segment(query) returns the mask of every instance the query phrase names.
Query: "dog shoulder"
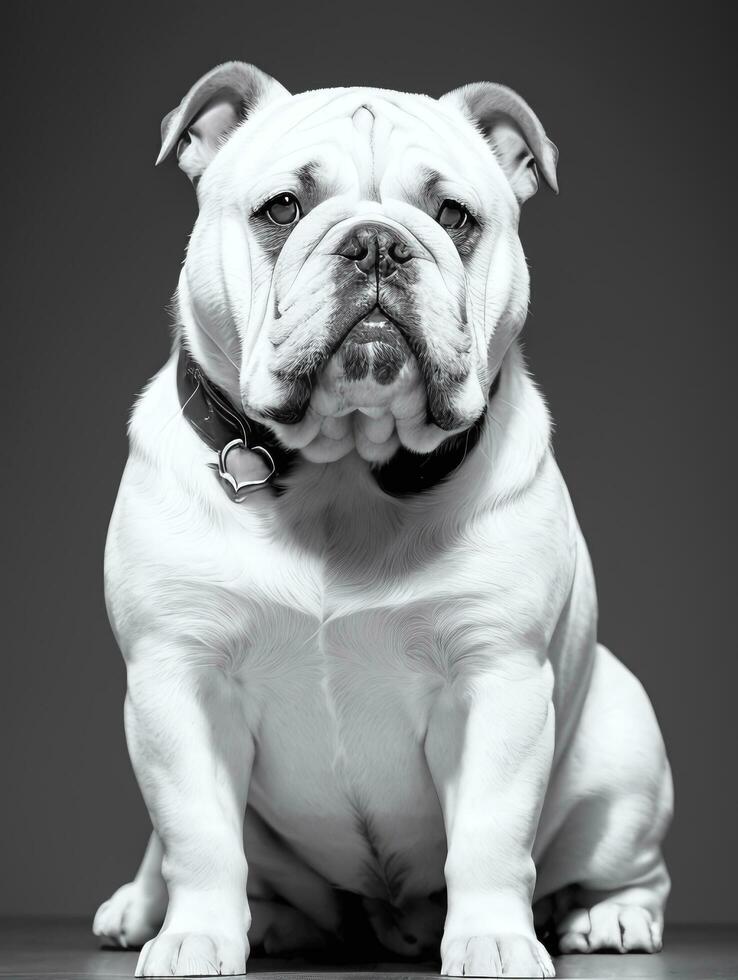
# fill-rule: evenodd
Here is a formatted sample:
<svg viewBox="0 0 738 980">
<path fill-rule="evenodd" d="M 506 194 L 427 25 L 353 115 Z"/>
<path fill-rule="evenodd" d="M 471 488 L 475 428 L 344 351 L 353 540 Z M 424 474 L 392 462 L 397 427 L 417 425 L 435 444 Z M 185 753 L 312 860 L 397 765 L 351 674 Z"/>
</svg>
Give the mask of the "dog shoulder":
<svg viewBox="0 0 738 980">
<path fill-rule="evenodd" d="M 264 563 L 261 529 L 269 506 L 268 497 L 251 508 L 235 507 L 223 492 L 212 469 L 214 454 L 201 442 L 182 416 L 176 389 L 176 358 L 172 358 L 149 383 L 134 407 L 129 428 L 130 450 L 109 528 L 105 554 L 105 591 L 110 619 L 124 654 L 142 633 L 171 629 L 194 634 L 203 627 L 213 632 L 215 613 L 225 606 L 238 608 L 231 593 L 249 591 L 244 577 L 250 567 Z"/>
</svg>

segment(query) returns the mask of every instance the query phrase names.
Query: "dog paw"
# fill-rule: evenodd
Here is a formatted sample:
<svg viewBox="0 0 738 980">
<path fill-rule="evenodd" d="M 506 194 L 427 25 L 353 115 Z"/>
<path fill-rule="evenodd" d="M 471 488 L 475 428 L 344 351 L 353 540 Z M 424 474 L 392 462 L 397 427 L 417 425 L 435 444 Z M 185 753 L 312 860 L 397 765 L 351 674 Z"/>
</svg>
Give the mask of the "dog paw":
<svg viewBox="0 0 738 980">
<path fill-rule="evenodd" d="M 160 889 L 148 887 L 141 882 L 133 881 L 122 886 L 106 901 L 101 904 L 95 916 L 92 929 L 94 934 L 107 942 L 126 948 L 140 946 L 156 935 L 164 919 L 167 901 L 166 893 Z"/>
<path fill-rule="evenodd" d="M 248 948 L 244 938 L 234 939 L 223 935 L 162 931 L 157 937 L 147 942 L 141 951 L 135 973 L 135 977 L 156 977 L 229 976 L 245 974 Z"/>
<path fill-rule="evenodd" d="M 519 934 L 508 934 L 499 936 L 481 935 L 444 942 L 441 973 L 445 976 L 527 978 L 551 978 L 555 976 L 555 971 L 549 955 L 543 946 L 534 938 Z"/>
<path fill-rule="evenodd" d="M 662 947 L 662 926 L 647 909 L 638 906 L 626 905 L 606 901 L 591 908 L 573 910 L 564 917 L 558 927 L 559 939 L 559 949 L 562 954 L 575 953 L 585 953 L 606 950 L 621 952 L 658 952 Z"/>
</svg>

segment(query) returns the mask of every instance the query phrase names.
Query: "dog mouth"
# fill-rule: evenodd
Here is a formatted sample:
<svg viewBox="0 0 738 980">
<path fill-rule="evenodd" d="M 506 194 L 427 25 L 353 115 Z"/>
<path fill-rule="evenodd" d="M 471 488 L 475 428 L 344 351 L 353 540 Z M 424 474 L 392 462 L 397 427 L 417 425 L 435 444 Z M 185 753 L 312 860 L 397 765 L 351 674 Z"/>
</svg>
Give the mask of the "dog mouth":
<svg viewBox="0 0 738 980">
<path fill-rule="evenodd" d="M 414 356 L 398 323 L 381 309 L 380 305 L 376 305 L 354 324 L 339 344 L 333 356 L 338 361 L 346 382 L 355 382 L 371 378 L 380 385 L 391 385 L 403 368 Z"/>
<path fill-rule="evenodd" d="M 366 314 L 359 319 L 349 331 L 342 342 L 365 343 L 384 340 L 388 336 L 392 336 L 400 332 L 397 323 L 377 304 Z"/>
</svg>

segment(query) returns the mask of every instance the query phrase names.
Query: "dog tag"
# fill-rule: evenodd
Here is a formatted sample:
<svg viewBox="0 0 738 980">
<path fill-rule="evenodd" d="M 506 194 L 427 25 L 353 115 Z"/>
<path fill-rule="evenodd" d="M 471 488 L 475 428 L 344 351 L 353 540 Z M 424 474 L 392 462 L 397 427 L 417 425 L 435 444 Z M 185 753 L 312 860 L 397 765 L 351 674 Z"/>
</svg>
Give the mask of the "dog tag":
<svg viewBox="0 0 738 980">
<path fill-rule="evenodd" d="M 243 439 L 235 439 L 222 448 L 218 454 L 218 473 L 234 502 L 241 503 L 249 493 L 267 485 L 276 470 L 275 462 L 268 450 L 261 446 L 247 447 Z"/>
</svg>

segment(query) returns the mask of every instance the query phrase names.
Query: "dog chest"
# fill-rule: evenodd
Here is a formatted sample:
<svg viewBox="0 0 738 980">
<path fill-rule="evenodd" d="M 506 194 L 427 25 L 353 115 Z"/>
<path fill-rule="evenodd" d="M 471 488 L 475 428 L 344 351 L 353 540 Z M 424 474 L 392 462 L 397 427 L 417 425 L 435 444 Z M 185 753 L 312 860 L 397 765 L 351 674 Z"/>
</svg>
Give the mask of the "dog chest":
<svg viewBox="0 0 738 980">
<path fill-rule="evenodd" d="M 248 708 L 259 715 L 257 750 L 249 800 L 260 814 L 308 863 L 336 885 L 368 895 L 396 900 L 406 894 L 428 894 L 443 887 L 445 836 L 440 808 L 422 748 L 428 713 L 438 690 L 446 681 L 444 629 L 453 633 L 450 602 L 444 618 L 437 597 L 424 596 L 419 588 L 413 601 L 401 592 L 369 585 L 357 590 L 324 563 L 302 564 L 304 599 L 302 606 L 289 611 L 262 592 L 253 616 L 261 621 L 258 636 L 281 636 L 284 642 L 266 663 L 261 650 L 246 648 L 239 676 Z"/>
</svg>

